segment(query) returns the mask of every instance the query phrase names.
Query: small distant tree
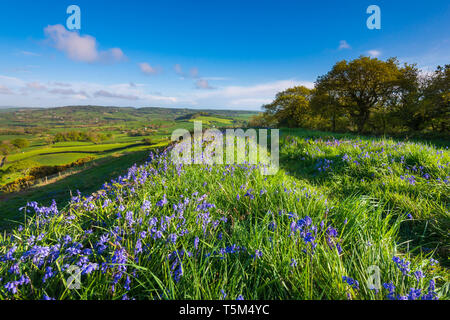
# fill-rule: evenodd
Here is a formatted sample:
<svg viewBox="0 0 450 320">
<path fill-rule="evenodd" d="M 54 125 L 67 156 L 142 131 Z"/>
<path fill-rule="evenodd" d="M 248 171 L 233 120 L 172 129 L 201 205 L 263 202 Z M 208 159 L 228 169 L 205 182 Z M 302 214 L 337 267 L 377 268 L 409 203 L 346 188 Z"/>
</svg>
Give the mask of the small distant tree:
<svg viewBox="0 0 450 320">
<path fill-rule="evenodd" d="M 16 147 L 16 148 L 21 149 L 25 148 L 29 146 L 29 141 L 26 139 L 22 138 L 18 138 L 11 141 L 11 144 Z"/>
<path fill-rule="evenodd" d="M 55 138 L 52 136 L 50 135 L 45 137 L 45 142 L 48 144 L 54 144 L 55 142 Z"/>
<path fill-rule="evenodd" d="M 10 154 L 11 150 L 11 145 L 7 145 L 9 144 L 2 143 L 1 145 L 0 143 L 0 154 L 5 156 L 9 154 Z"/>
<path fill-rule="evenodd" d="M 248 124 L 249 127 L 265 127 L 269 126 L 269 125 L 264 113 L 259 113 L 256 115 L 254 115 L 249 119 Z"/>
<path fill-rule="evenodd" d="M 142 143 L 146 145 L 151 145 L 156 144 L 156 141 L 154 139 L 150 138 L 144 138 L 143 140 L 142 138 Z"/>
</svg>

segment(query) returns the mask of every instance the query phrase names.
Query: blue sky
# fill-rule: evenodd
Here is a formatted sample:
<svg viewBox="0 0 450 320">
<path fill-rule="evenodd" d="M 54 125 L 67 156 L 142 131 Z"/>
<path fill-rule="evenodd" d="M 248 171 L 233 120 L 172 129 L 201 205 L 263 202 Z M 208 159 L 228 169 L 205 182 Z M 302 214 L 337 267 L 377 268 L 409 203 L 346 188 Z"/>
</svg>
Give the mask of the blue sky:
<svg viewBox="0 0 450 320">
<path fill-rule="evenodd" d="M 437 66 L 450 63 L 450 4 L 448 0 L 408 1 L 266 1 L 262 0 L 194 1 L 144 1 L 140 0 L 116 1 L 38 1 L 2 1 L 0 13 L 0 106 L 41 107 L 88 104 L 143 107 L 148 106 L 239 109 L 259 110 L 261 105 L 271 101 L 277 92 L 294 85 L 312 86 L 317 77 L 325 73 L 339 60 L 356 58 L 362 54 L 383 59 L 394 56 L 403 62 L 415 63 L 426 72 Z M 66 30 L 67 8 L 72 3 L 81 8 L 81 31 Z M 381 8 L 381 30 L 369 30 L 366 25 L 367 17 L 366 8 L 373 3 Z"/>
</svg>

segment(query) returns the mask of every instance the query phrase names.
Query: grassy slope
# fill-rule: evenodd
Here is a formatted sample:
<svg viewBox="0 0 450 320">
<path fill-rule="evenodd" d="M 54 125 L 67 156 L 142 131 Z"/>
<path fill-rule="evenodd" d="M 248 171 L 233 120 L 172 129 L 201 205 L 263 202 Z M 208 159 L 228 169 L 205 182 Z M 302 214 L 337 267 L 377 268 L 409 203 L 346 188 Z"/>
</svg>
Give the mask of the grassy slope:
<svg viewBox="0 0 450 320">
<path fill-rule="evenodd" d="M 300 180 L 317 187 L 327 196 L 340 201 L 352 196 L 365 196 L 386 206 L 391 212 L 401 215 L 410 214 L 412 220 L 401 228 L 401 237 L 414 247 L 418 246 L 424 250 L 436 250 L 446 265 L 450 263 L 447 259 L 450 251 L 450 237 L 448 232 L 450 228 L 449 199 L 450 195 L 449 178 L 450 155 L 447 147 L 438 148 L 426 143 L 407 143 L 381 138 L 373 139 L 347 135 L 336 141 L 330 134 L 323 133 L 318 137 L 315 132 L 296 130 L 285 133 L 281 151 L 281 166 Z"/>
<path fill-rule="evenodd" d="M 78 190 L 84 194 L 89 194 L 99 189 L 104 182 L 125 173 L 132 163 L 141 163 L 147 159 L 149 150 L 135 152 L 117 157 L 111 156 L 95 161 L 96 165 L 80 172 L 63 178 L 47 185 L 38 186 L 23 192 L 3 195 L 4 198 L 0 198 L 1 204 L 0 228 L 8 228 L 19 221 L 23 221 L 23 213 L 17 209 L 24 206 L 28 202 L 35 201 L 44 205 L 50 205 L 53 198 L 62 206 L 70 200 L 71 191 L 74 196 Z"/>
<path fill-rule="evenodd" d="M 408 296 L 411 287 L 422 290 L 421 295 L 427 294 L 430 281 L 435 281 L 438 297 L 449 299 L 448 272 L 428 258 L 435 253 L 416 250 L 415 244 L 401 242 L 401 229 L 419 220 L 433 219 L 441 223 L 449 217 L 438 208 L 448 204 L 448 184 L 441 181 L 448 173 L 448 163 L 443 169 L 438 167 L 438 161 L 448 162 L 449 152 L 411 144 L 399 145 L 385 140 L 384 147 L 378 142 L 315 141 L 289 138 L 281 147 L 282 163 L 291 175 L 282 170 L 275 176 L 262 176 L 253 166 L 186 166 L 181 169 L 173 166 L 163 157 L 144 167 L 130 169 L 127 178 L 111 185 L 107 197 L 78 199 L 62 215 L 51 208 L 43 210 L 36 220 L 29 220 L 22 231 L 15 230 L 13 238 L 5 235 L 1 240 L 0 253 L 6 254 L 14 242 L 17 248 L 11 255 L 17 259 L 24 254 L 24 261 L 19 266 L 19 274 L 29 277 L 34 289 L 27 284 L 13 283 L 19 288 L 14 298 L 41 298 L 45 295 L 57 298 L 119 299 L 125 296 L 140 299 L 221 299 L 225 293 L 228 300 L 241 295 L 246 299 L 366 299 L 384 298 L 390 293 L 385 289 L 376 292 L 367 288 L 368 268 L 373 265 L 379 266 L 382 283 L 394 283 L 396 295 Z M 418 176 L 415 184 L 406 184 L 399 176 L 405 173 L 405 163 L 401 162 L 401 155 L 405 156 L 408 165 L 421 164 L 432 175 L 433 183 L 429 184 Z M 68 275 L 64 270 L 71 264 L 78 264 L 83 270 L 81 290 L 66 290 L 63 284 Z M 11 298 L 11 281 L 19 280 L 21 276 L 7 273 L 14 260 L 0 265 L 0 274 L 4 277 L 0 291 L 2 298 Z M 428 211 L 410 212 L 415 220 L 409 220 L 407 207 L 391 206 L 391 194 L 401 194 Z M 410 261 L 405 277 L 394 261 L 393 256 Z M 391 173 L 379 168 L 390 156 L 395 158 Z M 42 246 L 58 245 L 50 250 L 60 254 L 39 255 Z M 344 152 L 359 161 L 360 165 L 340 161 Z M 342 280 L 343 275 L 358 280 L 358 286 L 351 286 Z M 334 162 L 328 167 L 323 161 L 317 167 L 317 160 L 330 159 Z M 428 200 L 421 203 L 414 198 L 425 193 Z M 418 282 L 413 273 L 420 270 L 425 274 Z M 379 194 L 381 180 L 390 188 Z M 443 245 L 448 245 L 446 238 L 442 238 Z M 94 250 L 78 252 L 81 248 Z"/>
</svg>

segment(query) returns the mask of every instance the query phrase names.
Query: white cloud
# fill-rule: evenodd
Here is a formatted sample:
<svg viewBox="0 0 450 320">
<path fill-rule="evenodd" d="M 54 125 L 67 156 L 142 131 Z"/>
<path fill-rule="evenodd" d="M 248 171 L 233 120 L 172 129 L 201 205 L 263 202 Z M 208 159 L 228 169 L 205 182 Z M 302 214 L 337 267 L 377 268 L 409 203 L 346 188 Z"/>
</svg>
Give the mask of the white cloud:
<svg viewBox="0 0 450 320">
<path fill-rule="evenodd" d="M 138 106 L 175 106 L 180 101 L 177 97 L 147 92 L 145 85 L 140 83 L 120 83 L 108 85 L 90 82 L 81 82 L 27 81 L 17 78 L 0 75 L 0 90 L 3 95 L 1 104 L 25 107 L 38 106 L 42 107 L 57 106 L 84 103 L 82 104 L 128 106 L 131 104 Z"/>
<path fill-rule="evenodd" d="M 100 90 L 93 93 L 94 97 L 99 97 L 112 98 L 130 100 L 136 100 L 140 99 L 136 96 L 134 95 L 126 95 L 122 94 L 114 93 L 104 90 Z"/>
<path fill-rule="evenodd" d="M 103 51 L 99 51 L 97 42 L 95 38 L 89 35 L 80 36 L 78 32 L 66 30 L 64 26 L 59 24 L 57 25 L 50 25 L 43 29 L 49 43 L 57 49 L 63 52 L 72 60 L 90 63 L 99 62 L 104 62 L 109 63 L 118 62 L 125 59 L 125 55 L 120 48 L 114 48 Z"/>
<path fill-rule="evenodd" d="M 28 89 L 37 90 L 46 90 L 47 88 L 46 86 L 37 81 L 33 81 L 35 82 L 30 82 L 26 84 L 26 88 Z"/>
<path fill-rule="evenodd" d="M 0 75 L 0 84 L 2 83 L 7 85 L 18 86 L 24 86 L 26 82 L 20 79 L 15 77 L 11 77 L 2 75 Z"/>
<path fill-rule="evenodd" d="M 232 80 L 231 78 L 225 77 L 202 77 L 202 79 L 206 80 L 215 81 L 219 81 Z"/>
<path fill-rule="evenodd" d="M 70 83 L 58 82 L 53 82 L 54 87 L 55 86 L 64 87 L 71 87 L 71 84 Z"/>
<path fill-rule="evenodd" d="M 314 83 L 307 81 L 285 80 L 247 86 L 227 86 L 219 88 L 215 90 L 201 91 L 197 91 L 192 94 L 185 95 L 186 103 L 190 104 L 197 107 L 233 107 L 237 109 L 251 109 L 258 110 L 263 104 L 270 103 L 274 98 L 277 93 L 291 87 L 302 85 L 310 88 L 314 88 Z"/>
<path fill-rule="evenodd" d="M 194 79 L 199 78 L 199 71 L 197 67 L 194 67 L 190 69 L 189 73 L 185 73 L 183 70 L 181 65 L 179 64 L 175 64 L 174 67 L 175 73 L 182 77 L 183 79 L 188 78 L 192 78 Z"/>
<path fill-rule="evenodd" d="M 190 76 L 193 78 L 197 78 L 199 76 L 199 72 L 198 68 L 194 67 L 195 68 L 191 68 L 190 72 Z"/>
<path fill-rule="evenodd" d="M 147 84 L 126 82 L 111 84 L 106 84 L 91 82 L 68 82 L 45 81 L 25 81 L 21 79 L 0 75 L 0 86 L 2 93 L 16 93 L 14 94 L 2 94 L 2 104 L 25 107 L 38 106 L 43 107 L 84 104 L 95 105 L 133 106 L 142 107 L 149 106 L 158 107 L 178 107 L 238 109 L 259 110 L 262 105 L 271 102 L 277 93 L 291 87 L 301 85 L 312 88 L 315 83 L 307 81 L 299 81 L 294 79 L 246 85 L 217 86 L 212 90 L 197 90 L 191 87 L 181 91 L 182 87 L 169 89 L 166 93 L 158 92 L 158 88 L 149 88 Z M 196 79 L 207 81 L 198 83 L 204 89 L 211 86 L 206 79 Z"/>
<path fill-rule="evenodd" d="M 42 55 L 33 52 L 27 51 L 20 51 L 20 54 L 27 56 L 40 56 Z"/>
<path fill-rule="evenodd" d="M 370 55 L 370 56 L 375 58 L 381 55 L 381 51 L 377 50 L 370 50 L 366 52 Z"/>
<path fill-rule="evenodd" d="M 182 68 L 180 64 L 175 64 L 174 67 L 174 69 L 176 73 L 177 74 L 181 76 L 184 76 L 184 74 L 182 70 Z"/>
<path fill-rule="evenodd" d="M 147 63 L 145 62 L 139 64 L 139 67 L 142 72 L 147 75 L 156 74 L 157 72 L 158 71 Z"/>
<path fill-rule="evenodd" d="M 3 85 L 0 85 L 0 94 L 9 94 L 7 95 L 13 94 L 13 91 L 9 88 Z"/>
<path fill-rule="evenodd" d="M 73 98 L 80 99 L 85 99 L 89 98 L 89 95 L 84 91 L 76 91 L 72 89 L 55 88 L 48 91 L 49 93 L 64 96 L 72 96 Z"/>
<path fill-rule="evenodd" d="M 338 50 L 349 49 L 351 49 L 351 47 L 347 42 L 346 40 L 341 40 L 339 45 Z"/>
<path fill-rule="evenodd" d="M 210 86 L 208 81 L 204 79 L 200 79 L 198 80 L 197 80 L 195 84 L 197 89 L 214 89 L 214 88 Z"/>
</svg>

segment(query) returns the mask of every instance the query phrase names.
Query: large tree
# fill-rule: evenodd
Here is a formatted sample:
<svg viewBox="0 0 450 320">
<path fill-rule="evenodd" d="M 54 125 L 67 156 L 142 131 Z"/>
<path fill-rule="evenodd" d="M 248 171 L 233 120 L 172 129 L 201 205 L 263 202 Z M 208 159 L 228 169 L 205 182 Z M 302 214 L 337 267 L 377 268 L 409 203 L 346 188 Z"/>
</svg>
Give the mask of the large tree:
<svg viewBox="0 0 450 320">
<path fill-rule="evenodd" d="M 416 65 L 411 65 L 405 64 L 400 70 L 398 89 L 390 103 L 393 109 L 391 113 L 391 125 L 399 127 L 406 127 L 412 132 L 417 132 L 421 130 L 425 127 L 427 120 L 426 110 L 422 102 L 423 98 L 423 89 L 425 84 L 425 80 Z"/>
<path fill-rule="evenodd" d="M 349 114 L 357 128 L 357 132 L 363 132 L 365 126 L 372 112 L 378 108 L 385 108 L 388 102 L 397 89 L 400 73 L 397 60 L 393 58 L 383 61 L 375 58 L 365 57 L 361 57 L 349 62 L 345 60 L 336 63 L 330 72 L 325 75 L 318 78 L 316 82 L 316 94 L 319 96 L 326 96 L 328 104 L 337 110 L 341 109 Z"/>
<path fill-rule="evenodd" d="M 309 121 L 310 114 L 309 103 L 314 91 L 303 86 L 295 86 L 297 87 L 290 88 L 277 94 L 275 100 L 269 104 L 263 105 L 263 109 L 265 110 L 265 115 L 268 120 L 274 119 L 279 126 L 300 127 L 307 125 Z"/>
<path fill-rule="evenodd" d="M 424 92 L 424 103 L 427 114 L 427 119 L 432 127 L 433 131 L 440 131 L 441 133 L 448 132 L 450 124 L 449 122 L 450 116 L 450 65 L 445 65 L 445 67 L 438 66 L 433 75 L 428 80 Z"/>
</svg>

